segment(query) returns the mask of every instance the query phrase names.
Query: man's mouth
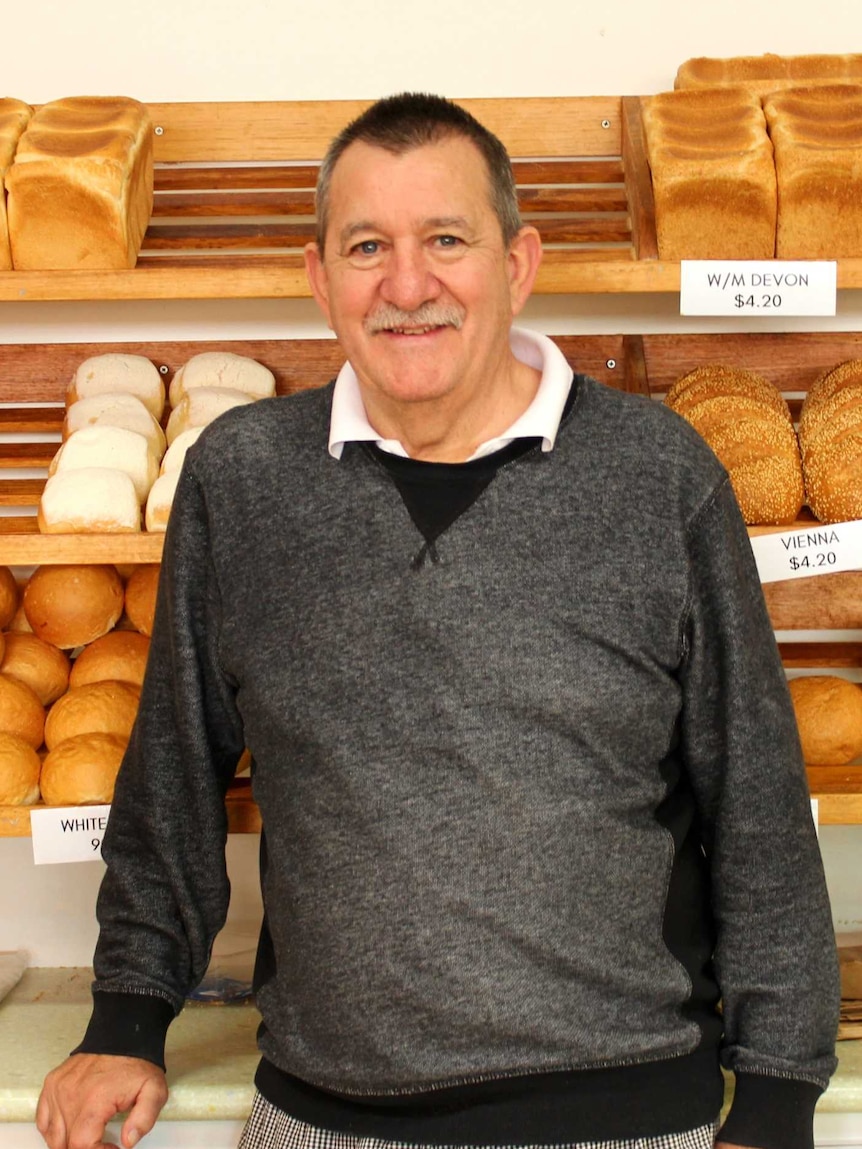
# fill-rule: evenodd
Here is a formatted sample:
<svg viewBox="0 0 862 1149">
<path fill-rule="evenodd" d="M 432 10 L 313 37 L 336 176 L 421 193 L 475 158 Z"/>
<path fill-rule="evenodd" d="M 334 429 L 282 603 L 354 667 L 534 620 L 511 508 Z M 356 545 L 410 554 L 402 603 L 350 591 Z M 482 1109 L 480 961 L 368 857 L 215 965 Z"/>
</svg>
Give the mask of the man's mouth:
<svg viewBox="0 0 862 1149">
<path fill-rule="evenodd" d="M 465 316 L 463 310 L 452 304 L 428 303 L 412 312 L 408 312 L 389 305 L 381 306 L 365 320 L 366 331 L 373 336 L 380 333 L 404 336 L 423 336 L 446 328 L 461 329 Z"/>
</svg>

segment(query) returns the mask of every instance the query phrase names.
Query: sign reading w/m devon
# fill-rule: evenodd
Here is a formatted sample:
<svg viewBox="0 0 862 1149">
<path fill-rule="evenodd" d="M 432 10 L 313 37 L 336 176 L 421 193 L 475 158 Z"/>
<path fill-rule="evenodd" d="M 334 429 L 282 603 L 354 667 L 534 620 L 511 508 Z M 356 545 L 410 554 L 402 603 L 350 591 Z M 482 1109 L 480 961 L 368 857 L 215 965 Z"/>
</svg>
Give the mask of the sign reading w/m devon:
<svg viewBox="0 0 862 1149">
<path fill-rule="evenodd" d="M 837 263 L 833 261 L 770 261 L 682 261 L 680 272 L 680 315 L 706 316 L 755 316 L 769 318 L 777 315 L 794 316 L 832 316 L 836 314 L 837 294 Z"/>
</svg>

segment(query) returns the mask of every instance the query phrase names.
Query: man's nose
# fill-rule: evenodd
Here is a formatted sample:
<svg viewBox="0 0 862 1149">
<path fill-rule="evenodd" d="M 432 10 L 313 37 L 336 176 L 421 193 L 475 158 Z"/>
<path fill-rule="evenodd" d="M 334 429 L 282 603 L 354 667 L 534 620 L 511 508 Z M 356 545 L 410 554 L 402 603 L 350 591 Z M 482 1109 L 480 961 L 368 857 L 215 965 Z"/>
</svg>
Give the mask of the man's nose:
<svg viewBox="0 0 862 1149">
<path fill-rule="evenodd" d="M 428 254 L 421 245 L 394 245 L 387 263 L 386 272 L 380 286 L 380 294 L 385 301 L 406 311 L 415 310 L 422 304 L 439 296 L 442 289 L 439 281 L 433 273 Z"/>
</svg>

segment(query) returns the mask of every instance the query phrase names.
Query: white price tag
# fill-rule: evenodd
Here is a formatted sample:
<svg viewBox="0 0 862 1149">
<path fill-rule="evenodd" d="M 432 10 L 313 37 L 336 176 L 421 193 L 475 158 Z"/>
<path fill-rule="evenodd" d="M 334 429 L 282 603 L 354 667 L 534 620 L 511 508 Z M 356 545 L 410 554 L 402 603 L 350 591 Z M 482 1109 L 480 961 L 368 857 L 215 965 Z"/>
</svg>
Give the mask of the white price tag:
<svg viewBox="0 0 862 1149">
<path fill-rule="evenodd" d="M 862 521 L 857 520 L 829 525 L 814 524 L 809 528 L 759 535 L 750 539 L 761 582 L 764 583 L 862 569 Z"/>
<path fill-rule="evenodd" d="M 681 261 L 680 314 L 698 316 L 757 316 L 769 318 L 778 315 L 801 316 L 835 316 L 837 301 L 837 262 L 833 261 Z"/>
<path fill-rule="evenodd" d="M 101 860 L 101 845 L 110 810 L 109 804 L 92 806 L 39 808 L 31 811 L 31 827 L 34 861 L 35 865 Z"/>
</svg>

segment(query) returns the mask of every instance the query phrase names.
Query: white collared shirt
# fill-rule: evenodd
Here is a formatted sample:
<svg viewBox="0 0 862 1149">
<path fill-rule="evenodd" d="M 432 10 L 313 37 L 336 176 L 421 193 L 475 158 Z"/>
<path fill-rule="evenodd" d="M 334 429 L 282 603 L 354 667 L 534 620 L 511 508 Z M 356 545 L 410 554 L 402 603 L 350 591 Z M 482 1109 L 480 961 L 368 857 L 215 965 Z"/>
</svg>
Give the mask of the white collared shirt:
<svg viewBox="0 0 862 1149">
<path fill-rule="evenodd" d="M 565 404 L 572 382 L 573 372 L 559 348 L 546 336 L 526 329 L 511 328 L 510 345 L 516 359 L 542 372 L 539 387 L 530 405 L 503 434 L 481 444 L 469 458 L 476 459 L 501 449 L 517 438 L 541 437 L 543 452 L 552 450 Z M 368 420 L 357 376 L 350 364 L 346 363 L 337 376 L 332 400 L 328 453 L 340 460 L 345 442 L 372 441 L 384 451 L 404 457 L 408 456 L 400 440 L 382 439 Z"/>
</svg>

